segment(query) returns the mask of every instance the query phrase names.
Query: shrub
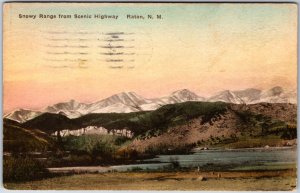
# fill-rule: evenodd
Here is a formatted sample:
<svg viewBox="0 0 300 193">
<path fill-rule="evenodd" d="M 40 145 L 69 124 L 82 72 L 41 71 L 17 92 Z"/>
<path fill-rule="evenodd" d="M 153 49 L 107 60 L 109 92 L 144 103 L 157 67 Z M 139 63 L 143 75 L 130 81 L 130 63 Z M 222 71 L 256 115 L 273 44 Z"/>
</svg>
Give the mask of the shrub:
<svg viewBox="0 0 300 193">
<path fill-rule="evenodd" d="M 287 128 L 283 130 L 283 132 L 281 136 L 281 139 L 284 139 L 289 140 L 297 138 L 297 128 L 295 128 L 287 126 Z"/>
<path fill-rule="evenodd" d="M 26 181 L 30 180 L 41 179 L 49 176 L 49 172 L 48 171 L 39 161 L 29 157 L 4 157 L 3 162 L 3 180 L 4 182 L 15 181 Z"/>
<path fill-rule="evenodd" d="M 110 159 L 116 151 L 117 147 L 114 143 L 121 143 L 121 141 L 117 141 L 115 140 L 119 138 L 117 136 L 103 135 L 84 135 L 80 136 L 69 136 L 64 138 L 64 143 L 66 150 L 75 151 L 73 152 L 79 151 L 84 152 L 88 154 L 94 158 L 98 156 L 100 156 L 104 158 Z"/>
<path fill-rule="evenodd" d="M 141 171 L 144 170 L 140 167 L 133 167 L 130 169 L 128 169 L 128 171 L 137 172 L 137 171 Z"/>
<path fill-rule="evenodd" d="M 177 157 L 170 157 L 169 161 L 170 161 L 172 169 L 179 169 L 180 168 L 180 164 Z"/>
</svg>

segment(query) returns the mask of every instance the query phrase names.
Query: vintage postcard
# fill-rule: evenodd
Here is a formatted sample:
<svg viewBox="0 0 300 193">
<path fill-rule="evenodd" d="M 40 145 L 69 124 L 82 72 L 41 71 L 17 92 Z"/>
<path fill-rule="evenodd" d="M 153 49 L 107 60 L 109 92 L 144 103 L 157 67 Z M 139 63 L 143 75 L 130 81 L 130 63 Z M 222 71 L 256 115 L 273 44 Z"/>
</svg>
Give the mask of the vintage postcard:
<svg viewBox="0 0 300 193">
<path fill-rule="evenodd" d="M 3 83 L 4 89 L 3 112 L 3 184 L 6 189 L 87 190 L 244 190 L 295 190 L 297 186 L 297 17 L 298 6 L 294 3 L 79 3 L 24 3 L 9 2 L 4 4 L 3 37 Z"/>
</svg>

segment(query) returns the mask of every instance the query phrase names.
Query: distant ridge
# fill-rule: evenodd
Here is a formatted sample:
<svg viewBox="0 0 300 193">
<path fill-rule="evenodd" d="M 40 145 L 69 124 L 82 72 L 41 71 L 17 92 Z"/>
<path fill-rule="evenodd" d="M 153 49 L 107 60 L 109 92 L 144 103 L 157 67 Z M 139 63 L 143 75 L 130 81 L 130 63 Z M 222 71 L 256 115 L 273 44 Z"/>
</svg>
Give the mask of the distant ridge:
<svg viewBox="0 0 300 193">
<path fill-rule="evenodd" d="M 59 103 L 46 107 L 39 111 L 37 111 L 26 109 L 18 109 L 5 115 L 4 117 L 22 123 L 34 118 L 45 112 L 64 115 L 70 118 L 75 118 L 92 113 L 124 113 L 155 110 L 164 105 L 179 103 L 190 101 L 203 101 L 214 102 L 218 101 L 237 104 L 252 104 L 264 102 L 271 103 L 290 103 L 297 104 L 297 90 L 291 90 L 288 91 L 279 86 L 277 86 L 267 90 L 261 90 L 253 88 L 247 88 L 249 89 L 235 91 L 227 90 L 222 91 L 210 97 L 206 98 L 202 97 L 187 89 L 178 90 L 171 93 L 170 95 L 159 98 L 147 99 L 133 92 L 122 92 L 96 102 L 89 104 L 81 103 L 74 100 Z"/>
</svg>

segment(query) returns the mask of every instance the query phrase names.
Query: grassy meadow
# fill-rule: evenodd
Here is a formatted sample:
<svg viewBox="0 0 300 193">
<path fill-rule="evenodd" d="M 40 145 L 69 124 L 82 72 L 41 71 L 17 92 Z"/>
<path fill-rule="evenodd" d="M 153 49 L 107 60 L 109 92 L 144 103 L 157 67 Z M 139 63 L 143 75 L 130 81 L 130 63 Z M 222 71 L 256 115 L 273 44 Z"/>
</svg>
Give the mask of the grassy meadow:
<svg viewBox="0 0 300 193">
<path fill-rule="evenodd" d="M 261 190 L 276 191 L 281 191 L 294 190 L 296 187 L 296 171 L 292 169 L 293 170 L 277 171 L 249 172 L 129 172 L 118 172 L 90 174 L 82 174 L 67 176 L 63 176 L 28 182 L 10 183 L 5 183 L 4 185 L 6 189 L 37 190 L 108 190 L 195 190 L 214 190 L 257 191 Z"/>
</svg>

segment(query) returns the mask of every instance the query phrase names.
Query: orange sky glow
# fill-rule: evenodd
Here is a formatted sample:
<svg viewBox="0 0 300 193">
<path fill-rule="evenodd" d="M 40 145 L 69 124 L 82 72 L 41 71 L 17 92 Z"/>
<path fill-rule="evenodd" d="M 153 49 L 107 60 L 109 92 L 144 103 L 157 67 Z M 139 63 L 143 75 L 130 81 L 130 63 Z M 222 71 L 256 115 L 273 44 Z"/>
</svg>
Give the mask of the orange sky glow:
<svg viewBox="0 0 300 193">
<path fill-rule="evenodd" d="M 3 33 L 4 37 L 3 79 L 4 85 L 4 112 L 8 112 L 17 108 L 39 109 L 48 105 L 73 99 L 83 102 L 93 102 L 123 91 L 132 91 L 149 98 L 167 95 L 173 91 L 185 88 L 195 92 L 200 96 L 207 96 L 224 89 L 243 89 L 251 87 L 264 89 L 277 85 L 289 88 L 296 88 L 297 82 L 297 4 L 115 4 L 101 3 L 97 4 L 39 3 L 7 3 L 4 7 Z M 117 15 L 119 19 L 64 19 L 20 18 L 20 14 L 25 15 L 38 15 L 42 13 L 51 15 L 66 14 L 64 15 L 85 14 Z M 111 56 L 105 55 L 107 49 L 122 56 L 116 59 Z M 143 15 L 146 19 L 128 19 L 127 14 L 134 15 Z M 148 14 L 161 15 L 162 19 L 147 19 Z M 108 43 L 114 36 L 118 36 L 123 44 L 114 42 Z"/>
</svg>

